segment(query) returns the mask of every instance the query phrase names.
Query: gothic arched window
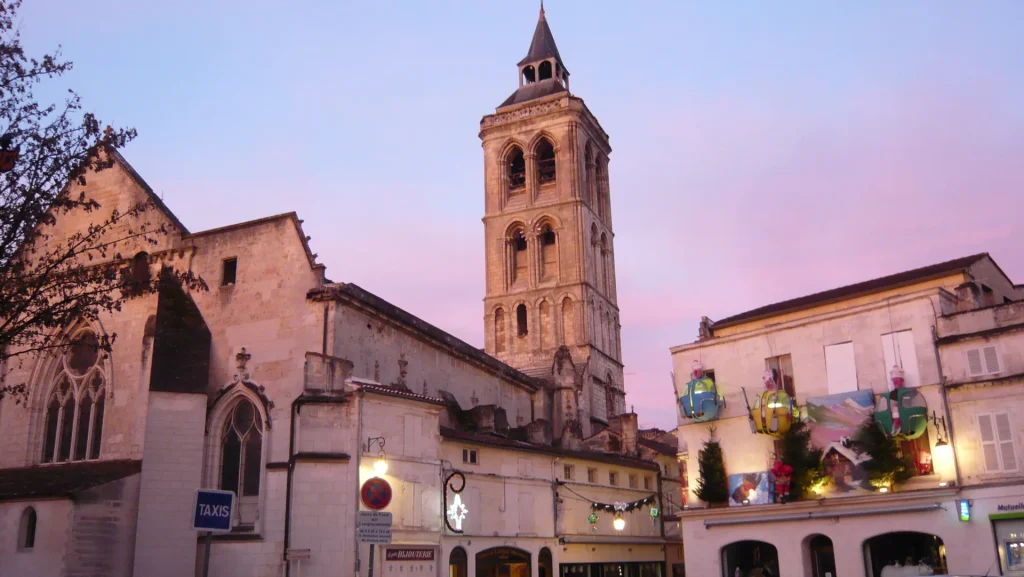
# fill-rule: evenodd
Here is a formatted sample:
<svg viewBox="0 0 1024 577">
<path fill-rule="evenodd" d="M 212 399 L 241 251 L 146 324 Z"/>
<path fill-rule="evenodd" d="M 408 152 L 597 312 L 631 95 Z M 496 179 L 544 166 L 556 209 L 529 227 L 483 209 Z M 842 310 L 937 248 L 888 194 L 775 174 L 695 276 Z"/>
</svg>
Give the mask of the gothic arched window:
<svg viewBox="0 0 1024 577">
<path fill-rule="evenodd" d="M 543 300 L 539 306 L 539 322 L 537 325 L 540 331 L 540 342 L 542 348 L 547 349 L 554 347 L 554 318 L 552 315 L 552 309 L 551 305 L 547 300 Z"/>
<path fill-rule="evenodd" d="M 558 250 L 556 242 L 556 235 L 549 224 L 545 224 L 541 230 L 540 238 L 540 242 L 542 266 L 541 277 L 546 280 L 550 280 L 557 277 L 558 263 Z"/>
<path fill-rule="evenodd" d="M 529 270 L 529 262 L 527 250 L 527 241 L 525 233 L 522 229 L 516 229 L 512 235 L 512 280 L 513 284 L 519 282 L 527 282 Z"/>
<path fill-rule="evenodd" d="M 606 220 L 608 209 L 606 205 L 607 201 L 605 186 L 606 172 L 607 171 L 606 160 L 598 157 L 595 167 L 595 182 L 594 186 L 595 194 L 595 203 L 599 218 L 604 222 L 608 222 Z"/>
<path fill-rule="evenodd" d="M 555 152 L 552 143 L 546 138 L 541 138 L 535 149 L 537 166 L 537 184 L 542 185 L 555 182 L 556 178 L 556 161 Z"/>
<path fill-rule="evenodd" d="M 519 304 L 516 309 L 517 331 L 517 337 L 524 337 L 528 335 L 527 309 L 525 304 Z"/>
<path fill-rule="evenodd" d="M 562 344 L 569 345 L 575 344 L 575 315 L 574 315 L 572 299 L 566 295 L 562 302 L 562 309 L 561 313 L 562 319 Z"/>
<path fill-rule="evenodd" d="M 526 180 L 526 167 L 524 154 L 521 148 L 514 146 L 508 152 L 505 159 L 508 189 L 510 193 L 522 192 L 525 188 Z"/>
<path fill-rule="evenodd" d="M 505 353 L 507 344 L 506 338 L 505 315 L 503 308 L 497 308 L 494 314 L 494 331 L 495 349 L 497 353 Z"/>
<path fill-rule="evenodd" d="M 613 283 L 613 277 L 611 273 L 611 254 L 609 245 L 606 234 L 602 233 L 600 239 L 600 247 L 602 274 L 605 286 L 604 285 L 605 294 L 611 296 Z"/>
<path fill-rule="evenodd" d="M 220 477 L 220 489 L 234 492 L 238 498 L 255 497 L 259 495 L 262 471 L 263 420 L 257 407 L 248 399 L 242 398 L 231 410 L 224 424 L 221 440 L 222 447 Z"/>
<path fill-rule="evenodd" d="M 584 153 L 585 173 L 586 177 L 584 194 L 585 202 L 594 208 L 595 202 L 595 169 L 592 149 L 589 141 L 585 147 Z"/>
<path fill-rule="evenodd" d="M 96 333 L 86 327 L 71 335 L 70 345 L 59 359 L 55 385 L 46 402 L 46 406 L 42 463 L 97 459 L 100 453 L 106 389 L 106 379 L 101 366 L 101 344 Z"/>
<path fill-rule="evenodd" d="M 18 538 L 17 546 L 18 550 L 26 550 L 33 549 L 36 535 L 37 514 L 34 508 L 30 506 L 24 509 L 19 523 Z"/>
<path fill-rule="evenodd" d="M 553 69 L 550 61 L 545 60 L 539 64 L 538 71 L 538 80 L 544 80 L 552 78 L 552 73 Z"/>
</svg>

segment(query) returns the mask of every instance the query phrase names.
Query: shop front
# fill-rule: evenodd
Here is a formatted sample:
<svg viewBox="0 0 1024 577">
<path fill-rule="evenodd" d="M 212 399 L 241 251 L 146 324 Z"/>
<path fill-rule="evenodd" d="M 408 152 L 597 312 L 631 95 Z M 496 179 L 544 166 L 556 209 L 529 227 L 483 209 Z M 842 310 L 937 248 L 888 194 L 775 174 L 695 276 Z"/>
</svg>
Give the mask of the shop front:
<svg viewBox="0 0 1024 577">
<path fill-rule="evenodd" d="M 1005 576 L 1024 577 L 1024 489 L 1018 485 L 965 491 L 958 505 L 962 518 L 967 518 L 965 522 L 976 526 L 994 540 L 987 549 L 993 558 L 991 574 L 1001 574 Z"/>
<path fill-rule="evenodd" d="M 587 539 L 583 542 L 575 541 L 569 537 L 565 537 L 558 558 L 558 577 L 667 577 L 665 563 L 665 544 L 662 540 L 652 539 L 625 542 L 621 541 L 603 540 L 599 538 Z"/>
<path fill-rule="evenodd" d="M 889 576 L 897 568 L 903 572 L 913 567 L 922 574 L 997 574 L 992 564 L 996 557 L 991 542 L 993 533 L 1000 535 L 1001 556 L 1005 559 L 1004 575 L 1024 575 L 1010 571 L 1011 564 L 1024 562 L 1024 498 L 1021 505 L 1020 517 L 996 519 L 990 529 L 984 519 L 960 520 L 959 505 L 962 498 L 954 489 L 917 494 L 901 494 L 863 499 L 792 503 L 785 506 L 773 505 L 683 511 L 682 517 L 687 574 L 711 577 L 835 577 L 839 575 Z"/>
</svg>

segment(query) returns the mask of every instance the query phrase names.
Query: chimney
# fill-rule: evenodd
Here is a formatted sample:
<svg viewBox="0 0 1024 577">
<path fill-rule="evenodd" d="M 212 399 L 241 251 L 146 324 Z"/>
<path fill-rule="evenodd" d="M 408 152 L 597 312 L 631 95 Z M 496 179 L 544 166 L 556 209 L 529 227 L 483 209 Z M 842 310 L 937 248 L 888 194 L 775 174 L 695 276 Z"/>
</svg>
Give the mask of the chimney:
<svg viewBox="0 0 1024 577">
<path fill-rule="evenodd" d="M 495 434 L 503 436 L 508 434 L 509 428 L 506 415 L 505 410 L 494 405 L 479 405 L 469 411 L 472 422 L 477 432 L 484 433 Z"/>
<path fill-rule="evenodd" d="M 638 414 L 630 412 L 619 416 L 620 420 L 622 444 L 622 452 L 626 455 L 633 455 L 637 454 L 638 426 Z"/>
<path fill-rule="evenodd" d="M 709 339 L 713 337 L 713 332 L 711 326 L 714 323 L 708 317 L 702 316 L 700 321 L 699 328 L 698 340 L 705 340 Z"/>
<path fill-rule="evenodd" d="M 956 312 L 962 312 L 972 310 L 976 308 L 980 305 L 979 296 L 979 290 L 976 284 L 972 282 L 964 282 L 956 288 L 957 301 Z"/>
</svg>

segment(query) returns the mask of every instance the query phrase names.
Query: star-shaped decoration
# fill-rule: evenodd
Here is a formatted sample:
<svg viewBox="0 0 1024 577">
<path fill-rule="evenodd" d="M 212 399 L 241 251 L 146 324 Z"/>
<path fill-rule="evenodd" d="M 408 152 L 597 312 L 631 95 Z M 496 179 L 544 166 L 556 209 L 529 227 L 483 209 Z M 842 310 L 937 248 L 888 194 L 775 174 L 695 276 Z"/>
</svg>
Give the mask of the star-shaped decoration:
<svg viewBox="0 0 1024 577">
<path fill-rule="evenodd" d="M 467 507 L 462 503 L 460 495 L 456 494 L 453 501 L 447 511 L 448 518 L 454 526 L 457 531 L 462 531 L 462 522 L 465 518 L 468 512 Z"/>
</svg>

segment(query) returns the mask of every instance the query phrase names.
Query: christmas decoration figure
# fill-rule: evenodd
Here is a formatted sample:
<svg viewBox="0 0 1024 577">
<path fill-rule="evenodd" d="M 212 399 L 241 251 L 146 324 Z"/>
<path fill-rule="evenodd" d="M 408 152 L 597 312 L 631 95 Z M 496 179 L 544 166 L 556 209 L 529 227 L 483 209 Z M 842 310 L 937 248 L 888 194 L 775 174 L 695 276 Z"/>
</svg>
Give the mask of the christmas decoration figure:
<svg viewBox="0 0 1024 577">
<path fill-rule="evenodd" d="M 710 378 L 705 376 L 701 362 L 695 360 L 692 366 L 691 379 L 685 386 L 678 400 L 682 416 L 697 422 L 705 422 L 717 418 L 720 409 L 725 403 L 724 398 L 719 395 L 716 383 Z"/>
<path fill-rule="evenodd" d="M 875 419 L 879 426 L 888 436 L 902 440 L 913 440 L 923 435 L 927 427 L 927 404 L 922 395 L 915 389 L 905 387 L 905 371 L 896 364 L 890 372 L 890 390 L 888 394 L 879 396 L 876 402 Z"/>
<path fill-rule="evenodd" d="M 788 431 L 797 415 L 795 400 L 785 391 L 773 370 L 768 370 L 763 375 L 762 380 L 765 387 L 765 391 L 754 397 L 753 407 L 747 398 L 745 388 L 742 389 L 748 412 L 748 419 L 753 433 L 765 434 L 780 438 Z"/>
<path fill-rule="evenodd" d="M 787 503 L 790 490 L 790 484 L 793 471 L 793 467 L 784 463 L 780 460 L 775 460 L 771 469 L 771 471 L 775 479 L 776 495 L 780 503 Z"/>
</svg>

